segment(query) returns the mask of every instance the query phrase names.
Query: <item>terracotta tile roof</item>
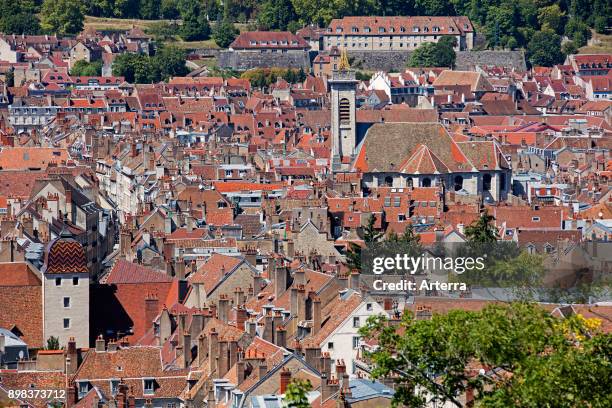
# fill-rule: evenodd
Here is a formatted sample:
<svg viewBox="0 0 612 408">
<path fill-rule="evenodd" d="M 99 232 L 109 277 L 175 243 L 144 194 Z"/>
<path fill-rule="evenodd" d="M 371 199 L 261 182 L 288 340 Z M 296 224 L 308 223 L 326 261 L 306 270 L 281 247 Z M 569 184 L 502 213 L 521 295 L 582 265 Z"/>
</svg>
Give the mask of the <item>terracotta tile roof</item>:
<svg viewBox="0 0 612 408">
<path fill-rule="evenodd" d="M 305 348 L 308 344 L 312 344 L 318 347 L 342 324 L 359 305 L 362 301 L 362 296 L 354 291 L 347 299 L 343 299 L 339 296 L 323 308 L 322 313 L 322 328 L 313 336 L 306 337 L 303 342 Z"/>
<path fill-rule="evenodd" d="M 6 286 L 0 284 L 0 318 L 0 327 L 10 330 L 16 328 L 23 334 L 21 337 L 23 341 L 27 343 L 29 347 L 38 348 L 43 346 L 42 294 L 42 287 L 40 282 L 34 285 Z"/>
<path fill-rule="evenodd" d="M 395 16 L 391 17 L 371 16 L 348 16 L 341 19 L 333 19 L 329 25 L 326 34 L 336 34 L 340 28 L 343 34 L 363 36 L 374 35 L 378 36 L 383 34 L 386 35 L 430 35 L 459 34 L 463 31 L 473 31 L 472 25 L 467 17 L 457 17 L 435 16 L 428 17 L 422 16 Z M 414 27 L 418 27 L 418 32 L 414 31 Z M 437 27 L 438 31 L 434 31 L 434 27 Z M 380 28 L 384 29 L 382 34 Z M 354 33 L 354 29 L 359 30 Z"/>
<path fill-rule="evenodd" d="M 41 286 L 41 280 L 28 265 L 26 262 L 18 262 L 12 263 L 2 262 L 0 265 L 0 286 L 4 287 L 17 286 Z"/>
<path fill-rule="evenodd" d="M 492 215 L 495 217 L 495 224 L 500 227 L 504 222 L 507 228 L 536 229 L 542 229 L 546 228 L 555 229 L 560 229 L 562 226 L 562 221 L 566 219 L 568 214 L 568 209 L 561 207 L 543 207 L 536 211 L 530 207 L 506 206 L 493 207 Z"/>
<path fill-rule="evenodd" d="M 196 273 L 189 277 L 190 282 L 193 284 L 203 284 L 206 292 L 208 294 L 219 284 L 226 274 L 230 273 L 243 262 L 243 259 L 224 255 L 215 252 L 196 272 Z"/>
<path fill-rule="evenodd" d="M 281 183 L 276 183 L 266 184 L 251 182 L 226 181 L 228 182 L 214 182 L 215 189 L 222 193 L 230 192 L 249 191 L 266 191 L 281 190 L 285 188 L 287 184 Z"/>
<path fill-rule="evenodd" d="M 0 370 L 0 389 L 7 390 L 65 390 L 66 375 L 59 371 L 30 371 Z M 40 398 L 28 398 L 22 399 L 23 403 L 33 407 L 45 407 L 52 404 L 53 401 L 60 400 L 60 398 L 54 398 L 44 399 Z"/>
<path fill-rule="evenodd" d="M 142 265 L 127 261 L 123 259 L 119 259 L 114 264 L 109 274 L 105 276 L 102 283 L 111 284 L 142 283 L 151 283 L 155 282 L 160 283 L 169 283 L 173 279 L 164 272 L 152 269 Z"/>
<path fill-rule="evenodd" d="M 36 147 L 14 147 L 8 148 L 4 147 L 0 152 L 0 169 L 5 170 L 25 170 L 33 168 L 40 168 L 45 169 L 51 163 L 60 163 L 68 161 L 70 157 L 66 149 L 58 148 Z"/>
<path fill-rule="evenodd" d="M 460 71 L 444 70 L 436 79 L 433 84 L 434 87 L 439 88 L 457 86 L 469 86 L 471 91 L 472 92 L 483 91 L 493 91 L 493 87 L 489 82 L 484 75 L 478 72 L 470 71 Z"/>
<path fill-rule="evenodd" d="M 242 32 L 229 47 L 233 49 L 247 49 L 270 48 L 297 49 L 309 49 L 310 47 L 308 43 L 302 38 L 295 35 L 290 32 L 258 31 Z"/>
</svg>

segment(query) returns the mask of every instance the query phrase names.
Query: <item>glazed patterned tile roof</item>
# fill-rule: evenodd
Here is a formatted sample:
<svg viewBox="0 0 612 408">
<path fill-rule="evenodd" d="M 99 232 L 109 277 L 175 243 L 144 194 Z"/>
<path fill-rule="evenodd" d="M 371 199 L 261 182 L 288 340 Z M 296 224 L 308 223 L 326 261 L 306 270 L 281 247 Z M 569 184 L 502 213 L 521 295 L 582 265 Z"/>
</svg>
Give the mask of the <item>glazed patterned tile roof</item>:
<svg viewBox="0 0 612 408">
<path fill-rule="evenodd" d="M 77 241 L 71 238 L 64 237 L 60 237 L 51 242 L 48 247 L 46 254 L 45 264 L 43 269 L 45 273 L 53 274 L 72 273 L 88 273 L 87 260 L 83 246 Z"/>
</svg>

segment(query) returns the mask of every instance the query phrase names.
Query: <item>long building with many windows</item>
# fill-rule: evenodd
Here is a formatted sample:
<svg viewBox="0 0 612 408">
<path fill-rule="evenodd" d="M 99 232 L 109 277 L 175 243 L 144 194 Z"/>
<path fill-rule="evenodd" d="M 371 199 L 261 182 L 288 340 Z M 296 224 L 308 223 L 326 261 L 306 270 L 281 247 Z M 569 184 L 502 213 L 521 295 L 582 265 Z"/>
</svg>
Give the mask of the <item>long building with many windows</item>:
<svg viewBox="0 0 612 408">
<path fill-rule="evenodd" d="M 439 41 L 443 36 L 454 36 L 457 40 L 456 50 L 469 50 L 473 48 L 474 42 L 474 27 L 467 16 L 415 16 L 411 17 L 407 16 L 381 17 L 371 16 L 360 17 L 353 16 L 332 20 L 325 33 L 323 42 L 326 50 L 334 46 L 351 51 L 401 51 L 417 49 L 423 43 Z"/>
</svg>

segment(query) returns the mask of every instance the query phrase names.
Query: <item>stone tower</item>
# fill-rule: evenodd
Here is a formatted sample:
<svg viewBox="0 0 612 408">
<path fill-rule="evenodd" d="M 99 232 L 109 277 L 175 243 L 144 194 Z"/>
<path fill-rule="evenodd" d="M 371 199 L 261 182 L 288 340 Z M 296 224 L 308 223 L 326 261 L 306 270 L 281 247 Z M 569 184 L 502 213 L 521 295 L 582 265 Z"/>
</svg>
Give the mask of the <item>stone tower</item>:
<svg viewBox="0 0 612 408">
<path fill-rule="evenodd" d="M 332 130 L 332 171 L 344 171 L 349 169 L 355 153 L 356 143 L 356 84 L 355 73 L 349 66 L 346 51 L 343 50 L 338 69 L 333 71 L 331 79 L 328 81 L 331 89 L 331 112 L 332 116 L 331 120 Z"/>
<path fill-rule="evenodd" d="M 50 242 L 46 250 L 44 264 L 42 269 L 43 283 L 43 325 L 44 341 L 53 336 L 58 338 L 60 346 L 66 346 L 70 338 L 74 337 L 77 347 L 89 347 L 89 321 L 90 313 L 89 272 L 84 248 L 82 244 L 75 240 L 67 225 L 65 224 L 59 237 Z"/>
</svg>

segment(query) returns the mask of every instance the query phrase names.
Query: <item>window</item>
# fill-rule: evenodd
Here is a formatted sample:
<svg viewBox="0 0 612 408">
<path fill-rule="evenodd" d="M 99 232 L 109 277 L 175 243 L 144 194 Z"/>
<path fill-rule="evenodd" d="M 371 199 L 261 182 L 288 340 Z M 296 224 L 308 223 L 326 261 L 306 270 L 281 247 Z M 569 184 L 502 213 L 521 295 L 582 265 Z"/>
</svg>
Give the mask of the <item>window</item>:
<svg viewBox="0 0 612 408">
<path fill-rule="evenodd" d="M 359 336 L 353 336 L 352 341 L 352 343 L 353 349 L 357 349 L 359 346 Z"/>
<path fill-rule="evenodd" d="M 81 381 L 83 382 L 79 382 L 78 388 L 79 398 L 83 398 L 89 391 L 89 382 L 85 381 Z"/>
<path fill-rule="evenodd" d="M 70 297 L 64 297 L 63 300 L 63 304 L 64 308 L 69 308 L 70 306 Z"/>
<path fill-rule="evenodd" d="M 540 221 L 540 217 L 538 216 L 534 216 L 533 218 L 532 216 L 532 221 L 534 222 L 538 222 Z"/>
<path fill-rule="evenodd" d="M 328 350 L 333 350 L 334 348 L 334 343 L 332 342 L 328 342 Z"/>
<path fill-rule="evenodd" d="M 155 383 L 154 379 L 144 379 L 143 382 L 143 388 L 144 392 L 143 392 L 145 395 L 149 395 L 154 393 L 154 383 Z"/>
<path fill-rule="evenodd" d="M 55 285 L 57 286 L 61 286 L 61 283 L 62 279 L 60 278 L 55 278 Z"/>
<path fill-rule="evenodd" d="M 391 205 L 391 197 L 387 196 L 384 199 L 384 206 L 386 207 L 390 207 Z"/>
<path fill-rule="evenodd" d="M 368 311 L 372 311 L 372 303 L 367 303 L 366 306 L 366 310 Z"/>
<path fill-rule="evenodd" d="M 343 124 L 349 124 L 351 115 L 350 108 L 350 103 L 348 99 L 344 98 L 340 100 L 339 105 L 339 115 L 340 123 Z"/>
<path fill-rule="evenodd" d="M 422 181 L 422 187 L 431 187 L 431 179 L 426 177 Z"/>
<path fill-rule="evenodd" d="M 360 327 L 360 318 L 358 317 L 353 317 L 353 327 L 356 328 Z"/>
<path fill-rule="evenodd" d="M 119 380 L 115 379 L 111 379 L 113 380 L 110 380 L 110 389 L 111 393 L 113 396 L 117 394 L 118 390 Z"/>
<path fill-rule="evenodd" d="M 400 207 L 401 201 L 401 197 L 397 196 L 392 198 L 394 199 L 394 207 Z"/>
<path fill-rule="evenodd" d="M 73 286 L 78 286 L 79 284 L 79 277 L 73 277 L 72 280 Z"/>
<path fill-rule="evenodd" d="M 63 325 L 64 329 L 69 329 L 70 327 L 70 319 L 68 318 L 64 318 L 63 321 Z"/>
<path fill-rule="evenodd" d="M 454 179 L 454 189 L 455 191 L 459 191 L 463 189 L 463 177 L 459 175 L 457 175 Z"/>
<path fill-rule="evenodd" d="M 406 220 L 406 215 L 404 214 L 398 214 L 398 221 L 401 222 Z"/>
</svg>

